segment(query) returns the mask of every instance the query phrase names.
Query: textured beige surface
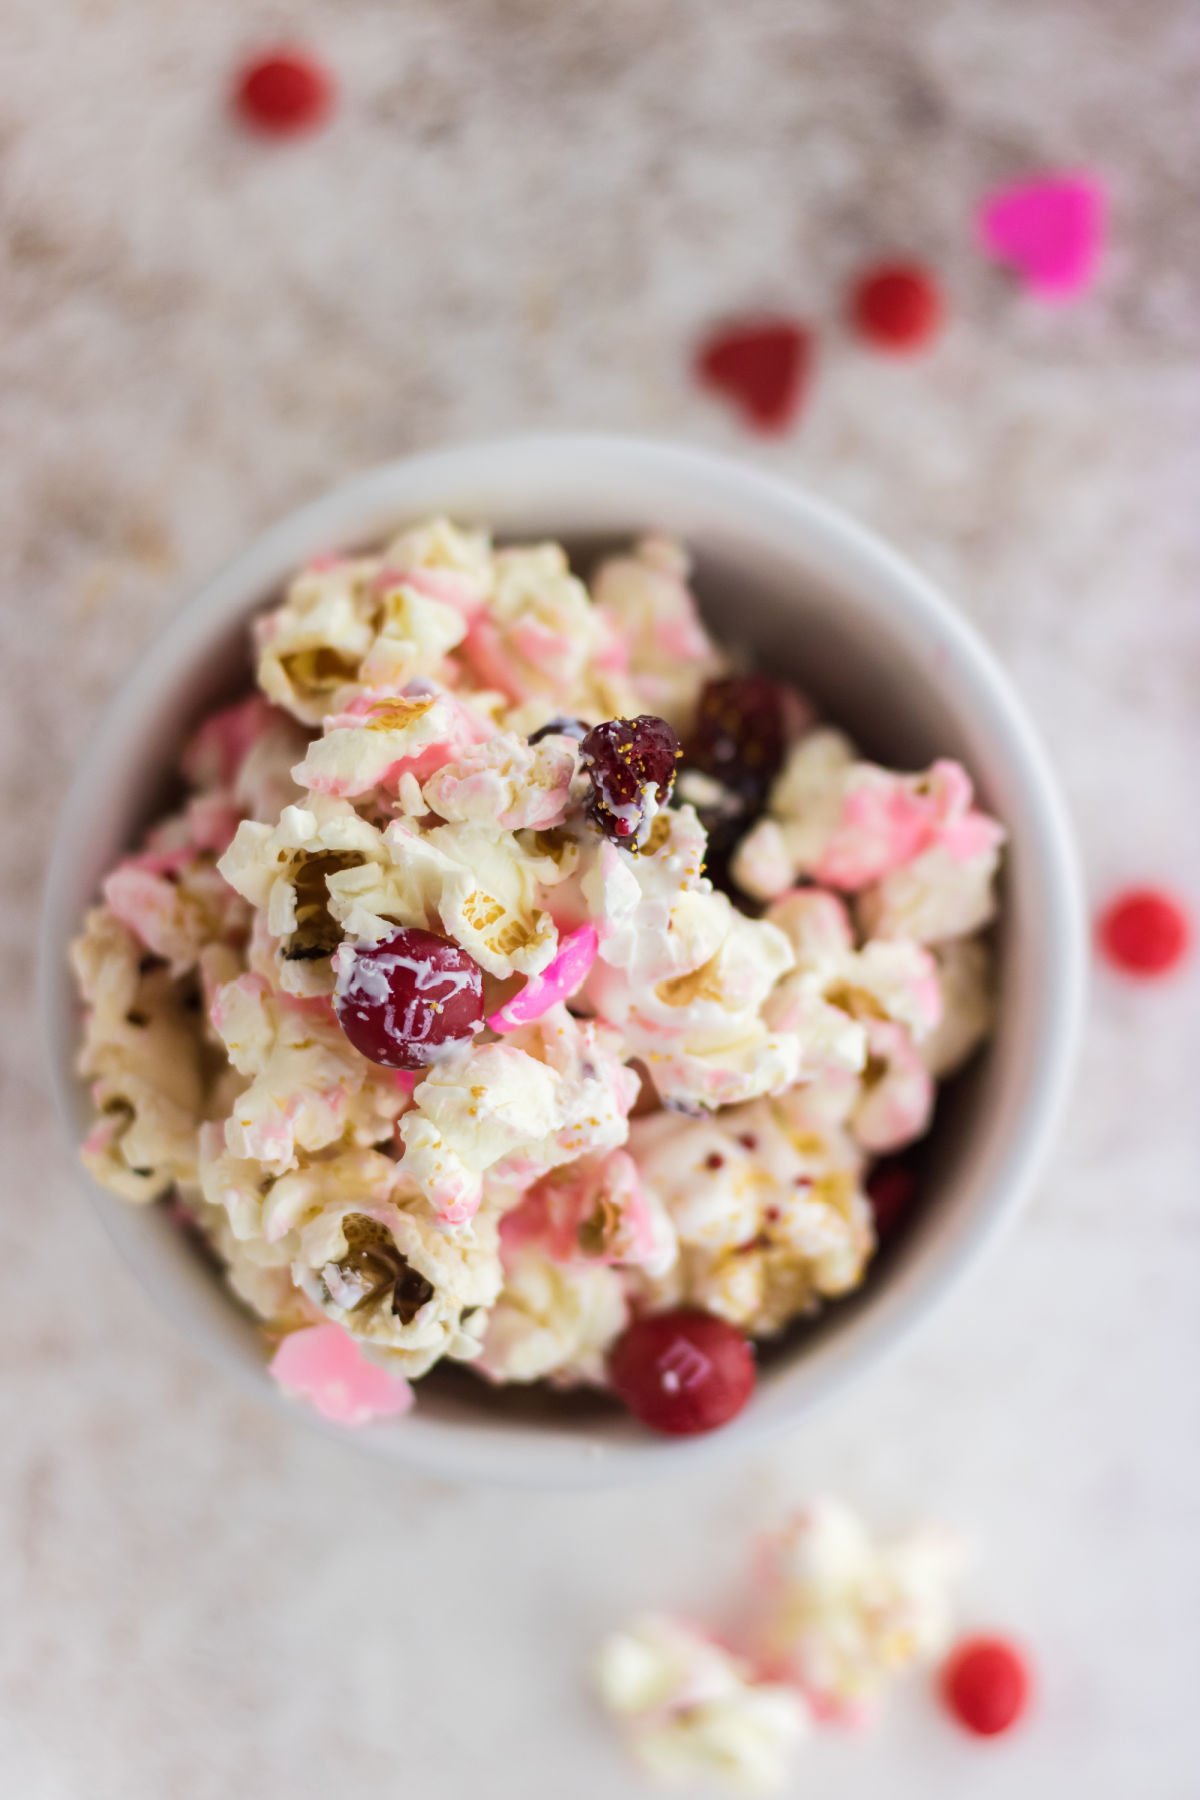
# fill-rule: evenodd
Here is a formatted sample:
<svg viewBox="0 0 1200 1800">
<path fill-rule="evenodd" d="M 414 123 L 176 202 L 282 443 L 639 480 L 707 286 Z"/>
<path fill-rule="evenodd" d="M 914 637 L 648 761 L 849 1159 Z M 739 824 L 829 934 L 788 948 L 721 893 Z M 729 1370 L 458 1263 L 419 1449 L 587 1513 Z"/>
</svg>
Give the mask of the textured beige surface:
<svg viewBox="0 0 1200 1800">
<path fill-rule="evenodd" d="M 1188 1 L 606 0 L 325 0 L 270 6 L 235 0 L 5 0 L 0 128 L 0 384 L 5 790 L 3 1357 L 0 1790 L 24 1800 L 284 1800 L 400 1793 L 595 1800 L 634 1787 L 581 1689 L 580 1668 L 596 1635 L 633 1605 L 703 1606 L 738 1566 L 728 1529 L 818 1486 L 845 1493 L 884 1520 L 941 1511 L 979 1542 L 968 1615 L 1025 1632 L 1043 1665 L 1040 1715 L 1020 1740 L 982 1752 L 941 1727 L 922 1692 L 900 1698 L 873 1738 L 819 1744 L 795 1791 L 853 1796 L 1192 1797 L 1197 1505 L 1197 1159 L 1198 976 L 1144 993 L 1098 975 L 1084 1070 L 1066 1134 L 1032 1216 L 915 1345 L 794 1442 L 744 1468 L 638 1494 L 566 1500 L 465 1493 L 398 1478 L 255 1411 L 190 1355 L 136 1292 L 85 1215 L 52 1128 L 31 1018 L 30 935 L 56 792 L 120 673 L 179 597 L 271 517 L 363 463 L 443 439 L 539 424 L 654 430 L 734 449 L 808 481 L 888 533 L 961 601 L 1009 665 L 1050 741 L 1079 821 L 1093 893 L 1131 877 L 1171 875 L 1200 906 L 1196 808 L 1200 595 L 1199 19 Z M 1077 311 L 1038 311 L 971 252 L 971 203 L 985 184 L 1046 163 L 1098 165 L 1113 188 L 1115 241 L 1101 288 Z M 821 364 L 803 429 L 781 446 L 760 447 L 687 382 L 685 345 L 711 316 L 750 304 L 796 306 L 823 328 Z M 230 129 L 219 103 L 232 59 L 283 22 L 321 46 L 344 85 L 337 121 L 312 142 L 264 147 Z M 908 368 L 881 363 L 845 340 L 836 322 L 843 281 L 863 257 L 894 248 L 928 254 L 946 277 L 955 317 L 935 355 Z"/>
</svg>

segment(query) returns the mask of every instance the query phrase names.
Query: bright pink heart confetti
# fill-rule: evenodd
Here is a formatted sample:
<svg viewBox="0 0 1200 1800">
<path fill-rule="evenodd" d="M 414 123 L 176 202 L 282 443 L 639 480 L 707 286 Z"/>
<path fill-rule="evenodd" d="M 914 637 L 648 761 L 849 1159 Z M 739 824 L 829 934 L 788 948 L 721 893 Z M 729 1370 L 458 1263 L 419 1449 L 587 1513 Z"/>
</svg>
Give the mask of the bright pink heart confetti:
<svg viewBox="0 0 1200 1800">
<path fill-rule="evenodd" d="M 413 1405 L 413 1393 L 408 1381 L 371 1363 L 344 1329 L 332 1322 L 295 1331 L 283 1339 L 270 1365 L 270 1373 L 289 1394 L 309 1401 L 321 1416 L 337 1424 L 357 1426 L 375 1419 L 403 1416 Z"/>
<path fill-rule="evenodd" d="M 1049 303 L 1067 302 L 1083 293 L 1095 279 L 1106 234 L 1108 198 L 1102 182 L 1092 174 L 1043 175 L 985 195 L 979 209 L 978 226 L 982 246 L 992 257 L 1017 269 L 1031 292 Z"/>
<path fill-rule="evenodd" d="M 558 954 L 541 974 L 533 976 L 515 996 L 485 1021 L 497 1033 L 504 1034 L 541 1017 L 556 1004 L 570 997 L 584 981 L 597 955 L 598 936 L 594 926 L 585 924 L 562 940 Z"/>
</svg>

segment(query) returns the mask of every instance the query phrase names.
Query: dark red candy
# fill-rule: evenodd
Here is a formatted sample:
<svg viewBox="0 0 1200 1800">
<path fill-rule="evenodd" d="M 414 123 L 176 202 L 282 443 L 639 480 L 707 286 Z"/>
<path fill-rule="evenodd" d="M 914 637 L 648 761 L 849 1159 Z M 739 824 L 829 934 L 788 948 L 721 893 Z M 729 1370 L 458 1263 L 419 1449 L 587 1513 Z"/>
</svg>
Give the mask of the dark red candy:
<svg viewBox="0 0 1200 1800">
<path fill-rule="evenodd" d="M 877 1237 L 882 1241 L 893 1235 L 901 1221 L 908 1213 L 916 1196 L 918 1184 L 917 1177 L 911 1165 L 900 1158 L 885 1158 L 876 1164 L 866 1179 L 865 1187 L 872 1209 Z"/>
<path fill-rule="evenodd" d="M 707 683 L 701 693 L 694 727 L 687 746 L 687 763 L 716 779 L 749 804 L 760 805 L 783 762 L 786 746 L 785 699 L 783 687 L 771 678 L 757 673 L 724 677 Z"/>
<path fill-rule="evenodd" d="M 608 1372 L 613 1389 L 642 1424 L 667 1435 L 690 1435 L 710 1431 L 730 1421 L 742 1410 L 754 1389 L 756 1377 L 754 1353 L 746 1337 L 728 1322 L 697 1308 L 681 1308 L 635 1320 L 617 1341 L 609 1357 Z"/>
<path fill-rule="evenodd" d="M 761 319 L 737 323 L 710 336 L 699 346 L 694 364 L 698 381 L 732 400 L 750 426 L 767 435 L 785 431 L 797 415 L 808 375 L 812 345 L 810 333 L 798 322 L 788 319 Z"/>
<path fill-rule="evenodd" d="M 978 1637 L 964 1641 L 951 1654 L 942 1670 L 941 1689 L 946 1707 L 966 1730 L 980 1736 L 998 1735 L 1010 1729 L 1026 1711 L 1030 1695 L 1031 1683 L 1027 1662 L 1019 1650 L 1002 1637 Z"/>
<path fill-rule="evenodd" d="M 861 335 L 878 348 L 897 353 L 911 353 L 925 346 L 937 333 L 942 323 L 943 305 L 940 291 L 930 274 L 918 265 L 899 263 L 879 266 L 870 270 L 858 281 L 851 295 L 850 312 L 852 321 Z"/>
<path fill-rule="evenodd" d="M 717 885 L 727 885 L 727 865 L 735 847 L 765 805 L 770 785 L 782 764 L 786 750 L 785 689 L 770 677 L 752 674 L 723 677 L 707 684 L 700 695 L 694 727 L 685 747 L 684 769 L 694 769 L 720 784 L 720 798 L 712 804 L 698 804 L 697 811 L 708 835 L 707 870 Z"/>
<path fill-rule="evenodd" d="M 1154 978 L 1168 973 L 1185 958 L 1191 943 L 1191 928 L 1187 912 L 1172 896 L 1160 890 L 1146 888 L 1131 890 L 1118 896 L 1101 915 L 1098 925 L 1099 945 L 1109 961 L 1124 972 L 1142 978 Z"/>
<path fill-rule="evenodd" d="M 454 941 L 421 929 L 402 928 L 377 945 L 343 946 L 336 954 L 337 983 L 333 1005 L 342 1030 L 357 1050 L 374 1063 L 405 1070 L 422 1070 L 455 1048 L 467 1045 L 483 1020 L 482 971 L 472 958 Z"/>
<path fill-rule="evenodd" d="M 640 850 L 646 841 L 654 815 L 668 802 L 674 785 L 679 747 L 677 735 L 667 722 L 650 714 L 631 719 L 612 719 L 595 726 L 582 740 L 579 757 L 591 783 L 587 814 L 612 842 L 630 850 Z"/>
<path fill-rule="evenodd" d="M 327 71 L 302 49 L 280 49 L 249 62 L 237 78 L 233 102 L 243 122 L 261 133 L 278 136 L 300 134 L 321 124 L 329 112 L 333 97 L 333 83 Z"/>
</svg>

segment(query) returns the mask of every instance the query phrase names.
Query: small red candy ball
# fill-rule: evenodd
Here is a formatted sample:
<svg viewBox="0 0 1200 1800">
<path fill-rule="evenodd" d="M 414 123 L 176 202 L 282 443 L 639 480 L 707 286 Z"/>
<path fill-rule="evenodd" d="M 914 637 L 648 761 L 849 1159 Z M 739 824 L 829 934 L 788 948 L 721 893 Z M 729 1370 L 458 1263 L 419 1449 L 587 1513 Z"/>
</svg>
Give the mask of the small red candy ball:
<svg viewBox="0 0 1200 1800">
<path fill-rule="evenodd" d="M 1161 890 L 1145 888 L 1131 890 L 1116 897 L 1101 915 L 1098 924 L 1098 937 L 1101 950 L 1113 965 L 1128 974 L 1142 978 L 1156 978 L 1169 972 L 1183 960 L 1191 945 L 1191 928 L 1187 913 L 1179 902 Z"/>
<path fill-rule="evenodd" d="M 333 100 L 333 81 L 326 70 L 301 49 L 280 49 L 247 63 L 237 78 L 233 95 L 235 109 L 245 124 L 264 135 L 283 136 L 299 134 L 317 127 L 326 118 Z"/>
<path fill-rule="evenodd" d="M 694 1435 L 725 1425 L 741 1411 L 754 1389 L 756 1376 L 753 1351 L 746 1337 L 731 1324 L 703 1310 L 685 1307 L 635 1320 L 617 1341 L 609 1357 L 609 1376 L 614 1390 L 642 1424 L 667 1435 Z"/>
<path fill-rule="evenodd" d="M 930 342 L 942 324 L 943 304 L 940 292 L 932 277 L 917 265 L 895 264 L 876 267 L 860 278 L 851 295 L 850 317 L 861 336 L 880 349 L 896 353 L 912 353 Z"/>
<path fill-rule="evenodd" d="M 866 1179 L 865 1188 L 873 1213 L 877 1237 L 882 1241 L 890 1237 L 911 1208 L 917 1193 L 918 1184 L 916 1175 L 910 1164 L 900 1158 L 885 1158 L 875 1165 Z"/>
<path fill-rule="evenodd" d="M 344 1034 L 361 1054 L 379 1065 L 410 1071 L 423 1070 L 446 1054 L 468 1045 L 483 1020 L 482 969 L 453 941 L 421 929 L 403 927 L 377 945 L 344 945 L 336 952 L 334 1010 Z"/>
<path fill-rule="evenodd" d="M 964 1641 L 951 1654 L 942 1670 L 941 1685 L 943 1700 L 953 1716 L 967 1731 L 980 1736 L 998 1735 L 1010 1729 L 1024 1715 L 1030 1696 L 1031 1681 L 1028 1666 L 1018 1648 L 1000 1637 L 978 1637 Z"/>
</svg>

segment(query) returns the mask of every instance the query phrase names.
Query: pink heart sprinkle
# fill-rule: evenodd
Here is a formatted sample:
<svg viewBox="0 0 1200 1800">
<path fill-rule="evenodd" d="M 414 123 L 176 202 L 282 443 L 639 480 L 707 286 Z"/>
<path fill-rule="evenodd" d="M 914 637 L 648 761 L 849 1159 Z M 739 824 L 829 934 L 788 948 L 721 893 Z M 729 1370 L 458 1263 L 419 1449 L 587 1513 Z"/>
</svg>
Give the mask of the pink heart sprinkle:
<svg viewBox="0 0 1200 1800">
<path fill-rule="evenodd" d="M 1106 232 L 1107 196 L 1103 185 L 1094 175 L 1045 175 L 985 195 L 979 209 L 978 228 L 984 249 L 997 260 L 1016 267 L 1031 292 L 1049 303 L 1067 302 L 1084 292 L 1095 278 Z"/>
<path fill-rule="evenodd" d="M 582 926 L 562 940 L 558 954 L 541 974 L 533 976 L 519 992 L 485 1022 L 497 1033 L 504 1034 L 541 1017 L 552 1007 L 575 992 L 585 979 L 597 955 L 598 937 L 595 927 L 589 924 Z"/>
<path fill-rule="evenodd" d="M 270 1365 L 270 1373 L 290 1395 L 309 1400 L 321 1416 L 335 1423 L 354 1427 L 378 1418 L 403 1416 L 414 1404 L 410 1383 L 369 1361 L 346 1331 L 332 1322 L 291 1332 L 280 1345 Z"/>
</svg>

